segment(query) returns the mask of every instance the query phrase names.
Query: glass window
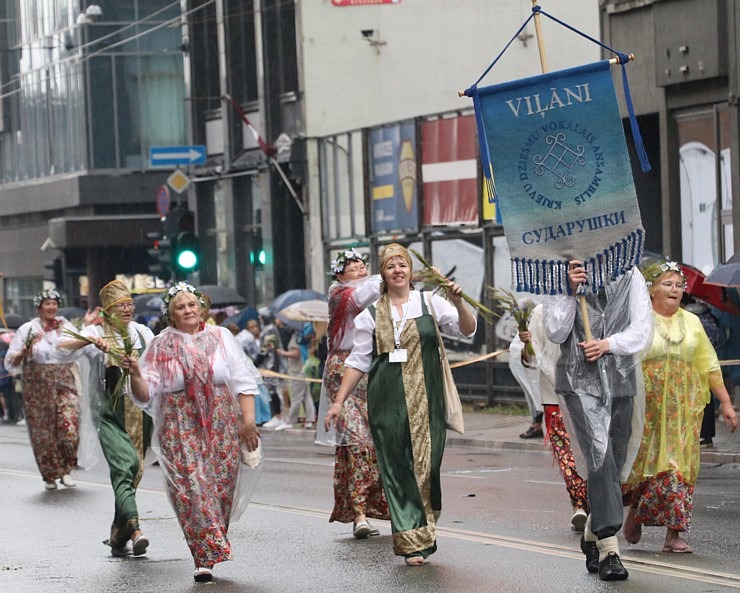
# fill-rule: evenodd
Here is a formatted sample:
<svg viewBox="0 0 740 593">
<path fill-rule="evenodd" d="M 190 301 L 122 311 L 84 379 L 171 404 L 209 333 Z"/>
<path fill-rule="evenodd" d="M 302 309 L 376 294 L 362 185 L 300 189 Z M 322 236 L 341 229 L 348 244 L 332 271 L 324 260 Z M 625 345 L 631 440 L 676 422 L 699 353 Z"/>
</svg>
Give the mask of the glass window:
<svg viewBox="0 0 740 593">
<path fill-rule="evenodd" d="M 697 111 L 678 114 L 677 119 L 679 155 L 682 249 L 682 261 L 708 273 L 719 263 L 724 263 L 734 252 L 733 228 L 731 215 L 732 209 L 730 155 L 730 126 L 728 110 L 720 108 L 716 113 L 712 110 Z M 721 231 L 724 248 L 724 258 L 721 262 L 718 237 Z M 717 222 L 720 215 L 722 219 L 721 227 Z M 718 205 L 718 190 L 721 198 Z"/>
</svg>

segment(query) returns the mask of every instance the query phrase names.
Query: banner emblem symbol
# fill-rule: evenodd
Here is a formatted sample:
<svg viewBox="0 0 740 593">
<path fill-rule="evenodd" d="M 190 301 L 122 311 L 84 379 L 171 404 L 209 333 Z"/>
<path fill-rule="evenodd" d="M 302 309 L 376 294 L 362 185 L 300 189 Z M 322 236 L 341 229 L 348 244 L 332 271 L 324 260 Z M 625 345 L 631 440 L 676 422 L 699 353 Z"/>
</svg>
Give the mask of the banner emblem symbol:
<svg viewBox="0 0 740 593">
<path fill-rule="evenodd" d="M 577 145 L 575 151 L 565 144 L 566 136 L 564 132 L 547 136 L 545 142 L 551 146 L 546 156 L 538 155 L 533 156 L 533 162 L 537 165 L 534 169 L 535 174 L 541 176 L 545 174 L 545 170 L 549 171 L 555 176 L 554 187 L 559 190 L 565 187 L 573 187 L 575 180 L 571 174 L 574 165 L 584 166 L 586 164 L 585 149 L 582 145 Z"/>
</svg>

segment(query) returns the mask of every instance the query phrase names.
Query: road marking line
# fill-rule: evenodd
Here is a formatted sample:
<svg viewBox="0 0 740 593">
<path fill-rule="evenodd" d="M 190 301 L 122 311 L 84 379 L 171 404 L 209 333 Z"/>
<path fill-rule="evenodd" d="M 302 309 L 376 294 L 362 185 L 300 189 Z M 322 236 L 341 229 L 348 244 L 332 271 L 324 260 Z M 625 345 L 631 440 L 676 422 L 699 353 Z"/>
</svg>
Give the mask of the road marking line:
<svg viewBox="0 0 740 593">
<path fill-rule="evenodd" d="M 436 529 L 438 536 L 489 545 L 493 545 L 565 558 L 583 560 L 583 553 L 557 544 L 552 544 L 512 537 L 439 526 Z M 621 558 L 626 567 L 638 571 L 692 581 L 740 589 L 740 574 L 710 572 L 705 569 L 676 565 L 655 560 L 643 560 L 622 555 Z M 252 499 L 249 506 L 253 509 L 326 519 L 331 511 L 287 506 L 259 502 Z M 38 474 L 20 470 L 0 469 L 0 474 L 38 479 Z M 78 484 L 87 485 L 110 489 L 110 484 L 106 483 L 77 479 Z M 138 487 L 138 491 L 166 496 L 166 492 L 160 489 Z M 390 529 L 390 522 L 382 520 L 373 521 Z"/>
</svg>

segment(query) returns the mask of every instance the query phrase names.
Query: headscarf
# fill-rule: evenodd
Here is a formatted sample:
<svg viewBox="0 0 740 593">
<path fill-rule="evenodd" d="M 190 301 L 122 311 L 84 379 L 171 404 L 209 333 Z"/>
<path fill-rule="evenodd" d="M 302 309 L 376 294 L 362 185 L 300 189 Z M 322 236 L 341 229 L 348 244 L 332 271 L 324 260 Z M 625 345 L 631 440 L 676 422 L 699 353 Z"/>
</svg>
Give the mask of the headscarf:
<svg viewBox="0 0 740 593">
<path fill-rule="evenodd" d="M 413 270 L 413 263 L 407 249 L 401 245 L 396 243 L 391 243 L 383 248 L 380 254 L 379 269 L 382 277 L 387 262 L 394 257 L 401 257 L 407 261 L 410 270 Z M 381 290 L 384 294 L 387 290 L 387 285 L 383 279 L 381 286 Z"/>
</svg>

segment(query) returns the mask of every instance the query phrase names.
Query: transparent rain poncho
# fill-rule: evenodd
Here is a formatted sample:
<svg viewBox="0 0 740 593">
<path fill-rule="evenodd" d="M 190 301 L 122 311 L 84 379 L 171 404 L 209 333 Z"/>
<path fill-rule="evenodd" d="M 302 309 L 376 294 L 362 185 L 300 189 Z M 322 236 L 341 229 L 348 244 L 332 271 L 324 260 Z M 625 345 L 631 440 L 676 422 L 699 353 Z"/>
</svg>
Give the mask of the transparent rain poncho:
<svg viewBox="0 0 740 593">
<path fill-rule="evenodd" d="M 643 369 L 649 401 L 647 418 L 641 448 L 628 481 L 632 485 L 665 472 L 678 472 L 686 484 L 695 484 L 698 475 L 700 462 L 699 447 L 700 432 L 704 408 L 710 397 L 710 388 L 722 385 L 723 380 L 717 355 L 698 317 L 680 308 L 675 314 L 669 317 L 655 316 L 656 329 L 651 346 L 643 361 Z"/>
<path fill-rule="evenodd" d="M 645 396 L 641 365 L 642 358 L 652 341 L 653 329 L 652 308 L 644 279 L 637 269 L 632 269 L 594 294 L 589 291 L 585 296 L 593 340 L 609 339 L 610 352 L 594 362 L 587 361 L 579 344 L 585 340 L 584 326 L 577 299 L 572 296 L 550 296 L 545 303 L 543 322 L 549 339 L 560 345 L 560 355 L 556 370 L 556 391 L 565 403 L 561 407 L 578 465 L 594 472 L 601 470 L 611 438 L 615 455 L 621 463 L 620 479 L 626 479 L 638 450 L 644 421 Z M 633 398 L 631 422 L 619 423 L 626 428 L 620 435 L 611 429 L 614 403 L 618 398 Z M 571 398 L 578 398 L 577 415 L 568 405 Z"/>
<path fill-rule="evenodd" d="M 251 497 L 262 469 L 259 454 L 247 451 L 240 442 L 239 427 L 242 420 L 238 398 L 240 393 L 255 394 L 262 378 L 227 328 L 208 325 L 193 336 L 170 327 L 162 331 L 145 350 L 140 361 L 141 370 L 149 389 L 150 400 L 145 405 L 137 402 L 154 420 L 152 446 L 166 479 L 170 500 L 180 519 L 196 532 L 200 529 L 207 530 L 218 524 L 227 526 L 241 516 Z"/>
</svg>

